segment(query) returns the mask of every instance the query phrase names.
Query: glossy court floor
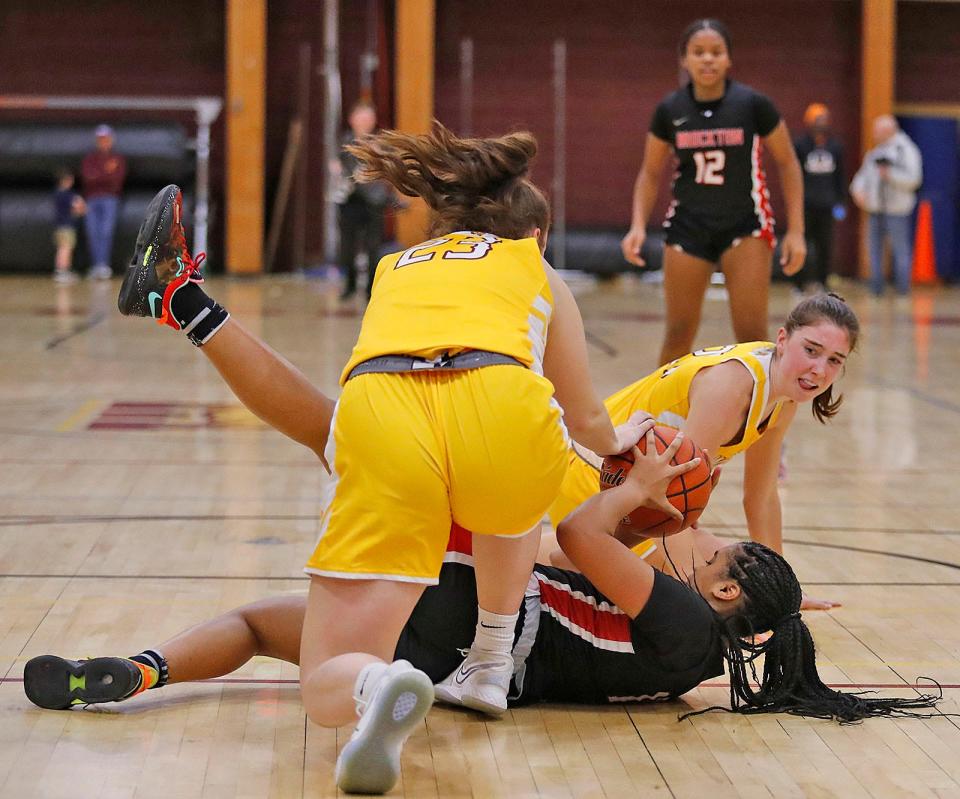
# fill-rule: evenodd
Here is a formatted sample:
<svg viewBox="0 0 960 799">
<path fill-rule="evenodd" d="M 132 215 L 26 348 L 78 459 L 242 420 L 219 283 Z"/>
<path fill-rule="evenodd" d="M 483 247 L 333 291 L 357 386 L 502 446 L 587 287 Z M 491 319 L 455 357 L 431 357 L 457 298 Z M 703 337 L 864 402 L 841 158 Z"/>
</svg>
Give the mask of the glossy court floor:
<svg viewBox="0 0 960 799">
<path fill-rule="evenodd" d="M 5 277 L 0 286 L 0 797 L 322 797 L 335 795 L 333 763 L 346 734 L 305 723 L 293 667 L 261 658 L 223 680 L 165 688 L 122 704 L 64 712 L 39 711 L 22 696 L 22 668 L 30 657 L 51 651 L 67 656 L 131 654 L 243 601 L 306 588 L 301 566 L 313 545 L 324 473 L 311 454 L 245 415 L 205 359 L 177 334 L 147 321 L 120 318 L 115 308 L 116 282 L 55 288 L 47 278 Z M 957 480 L 960 469 L 960 291 L 926 289 L 910 299 L 871 299 L 857 285 L 845 288 L 865 328 L 860 353 L 851 358 L 841 385 L 847 400 L 837 420 L 823 428 L 803 411 L 788 438 L 789 477 L 782 489 L 787 554 L 810 592 L 844 602 L 838 611 L 805 615 L 818 643 L 821 672 L 830 683 L 910 696 L 917 677 L 935 677 L 944 687 L 943 713 L 960 711 L 960 521 Z M 960 797 L 960 718 L 937 714 L 926 720 L 873 720 L 855 727 L 778 715 L 739 717 L 716 713 L 677 723 L 677 713 L 727 701 L 725 684 L 718 679 L 667 705 L 600 707 L 542 706 L 511 712 L 499 721 L 437 707 L 408 743 L 396 795 L 415 797 L 773 796 L 782 797 Z M 209 289 L 243 321 L 330 393 L 358 329 L 360 305 L 339 305 L 334 284 L 288 278 L 239 283 L 214 278 Z M 601 286 L 575 281 L 590 340 L 593 373 L 604 394 L 654 368 L 663 321 L 660 288 L 630 278 Z M 739 490 L 743 464 L 733 461 L 704 516 L 706 524 L 726 536 L 744 534 Z M 698 345 L 729 343 L 731 335 L 724 301 L 708 300 Z M 792 303 L 788 291 L 774 287 L 770 325 L 772 333 Z"/>
</svg>

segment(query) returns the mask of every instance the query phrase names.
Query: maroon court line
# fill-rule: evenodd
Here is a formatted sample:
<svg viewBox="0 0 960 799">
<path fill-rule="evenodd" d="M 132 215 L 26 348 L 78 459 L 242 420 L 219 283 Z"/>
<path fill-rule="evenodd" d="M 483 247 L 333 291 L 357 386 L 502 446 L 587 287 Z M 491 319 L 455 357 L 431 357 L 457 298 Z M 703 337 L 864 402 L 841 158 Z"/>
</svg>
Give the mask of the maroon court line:
<svg viewBox="0 0 960 799">
<path fill-rule="evenodd" d="M 828 687 L 835 689 L 894 689 L 903 688 L 928 690 L 937 687 L 935 683 L 828 683 Z M 269 679 L 247 678 L 213 678 L 206 680 L 195 680 L 186 682 L 197 684 L 208 683 L 254 685 L 274 685 L 299 684 L 299 679 Z M 708 682 L 700 684 L 696 688 L 730 688 L 729 683 Z M 23 677 L 0 678 L 0 683 L 23 683 Z M 940 683 L 939 687 L 943 689 L 960 689 L 960 684 L 950 684 Z"/>
</svg>

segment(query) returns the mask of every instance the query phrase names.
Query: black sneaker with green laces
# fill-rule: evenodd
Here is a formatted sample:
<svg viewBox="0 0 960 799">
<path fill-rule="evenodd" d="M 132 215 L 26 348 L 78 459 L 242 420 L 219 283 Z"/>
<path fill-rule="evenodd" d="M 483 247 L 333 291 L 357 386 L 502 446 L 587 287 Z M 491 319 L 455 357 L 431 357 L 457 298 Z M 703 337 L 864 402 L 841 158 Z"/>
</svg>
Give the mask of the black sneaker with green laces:
<svg viewBox="0 0 960 799">
<path fill-rule="evenodd" d="M 120 701 L 138 693 L 143 686 L 143 673 L 137 663 L 122 657 L 101 657 L 77 661 L 69 660 L 52 655 L 42 655 L 29 660 L 24 669 L 24 690 L 29 700 L 41 708 L 59 710 L 78 705 Z"/>
</svg>

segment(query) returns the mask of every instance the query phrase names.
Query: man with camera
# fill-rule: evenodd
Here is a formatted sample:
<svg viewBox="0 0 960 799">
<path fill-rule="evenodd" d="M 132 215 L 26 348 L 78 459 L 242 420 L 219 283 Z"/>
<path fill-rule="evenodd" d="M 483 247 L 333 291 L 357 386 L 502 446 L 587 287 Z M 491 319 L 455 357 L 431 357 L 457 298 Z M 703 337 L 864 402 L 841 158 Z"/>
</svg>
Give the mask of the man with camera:
<svg viewBox="0 0 960 799">
<path fill-rule="evenodd" d="M 855 203 L 868 214 L 868 238 L 871 270 L 870 287 L 875 296 L 883 295 L 885 284 L 883 266 L 884 244 L 889 240 L 892 255 L 894 283 L 898 294 L 906 295 L 910 289 L 912 253 L 912 213 L 916 204 L 916 193 L 922 181 L 922 161 L 920 151 L 914 143 L 901 129 L 893 116 L 883 115 L 875 119 L 873 125 L 874 148 L 865 155 L 863 163 L 852 181 L 850 190 Z"/>
</svg>

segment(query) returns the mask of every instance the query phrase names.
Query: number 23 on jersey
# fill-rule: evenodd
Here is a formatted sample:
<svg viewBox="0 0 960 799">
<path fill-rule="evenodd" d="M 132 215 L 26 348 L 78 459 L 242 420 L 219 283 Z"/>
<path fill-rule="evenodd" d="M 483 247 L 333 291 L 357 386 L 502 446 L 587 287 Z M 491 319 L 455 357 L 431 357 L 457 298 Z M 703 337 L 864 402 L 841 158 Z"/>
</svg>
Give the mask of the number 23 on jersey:
<svg viewBox="0 0 960 799">
<path fill-rule="evenodd" d="M 397 262 L 394 268 L 398 269 L 411 265 L 430 261 L 439 256 L 441 260 L 479 260 L 488 255 L 496 244 L 500 243 L 501 239 L 491 234 L 483 233 L 476 233 L 456 240 L 452 237 L 443 237 L 424 242 L 403 252 Z M 452 242 L 456 242 L 450 247 L 444 247 Z"/>
</svg>

